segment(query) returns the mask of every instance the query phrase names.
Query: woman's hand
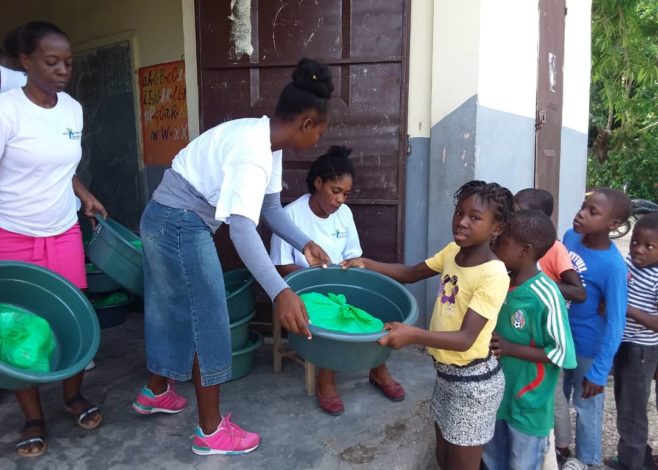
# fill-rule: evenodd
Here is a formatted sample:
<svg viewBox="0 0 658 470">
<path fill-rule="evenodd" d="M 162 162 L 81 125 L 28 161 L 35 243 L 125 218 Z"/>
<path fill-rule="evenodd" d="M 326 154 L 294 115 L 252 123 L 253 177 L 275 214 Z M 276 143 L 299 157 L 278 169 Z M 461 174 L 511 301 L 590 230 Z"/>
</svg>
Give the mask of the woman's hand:
<svg viewBox="0 0 658 470">
<path fill-rule="evenodd" d="M 367 268 L 367 262 L 370 261 L 366 258 L 351 258 L 353 259 L 344 260 L 338 264 L 344 269 L 347 269 L 352 267 L 361 268 Z"/>
<path fill-rule="evenodd" d="M 108 216 L 108 212 L 100 202 L 89 192 L 85 199 L 81 199 L 82 209 L 85 216 L 91 219 L 93 224 L 95 224 L 95 215 L 100 214 L 105 220 Z"/>
<path fill-rule="evenodd" d="M 417 328 L 398 322 L 394 322 L 390 323 L 385 323 L 384 328 L 390 332 L 377 342 L 381 345 L 390 347 L 394 349 L 399 349 L 408 345 L 415 343 L 415 335 Z"/>
<path fill-rule="evenodd" d="M 90 219 L 94 228 L 96 224 L 95 214 L 99 214 L 104 218 L 108 218 L 108 212 L 104 207 L 86 187 L 75 174 L 72 179 L 72 184 L 75 195 L 80 199 L 82 208 L 84 215 Z"/>
<path fill-rule="evenodd" d="M 289 288 L 280 292 L 274 300 L 275 311 L 275 315 L 279 315 L 282 326 L 293 333 L 307 337 L 310 340 L 312 336 L 308 328 L 309 320 L 306 308 L 302 300 Z"/>
<path fill-rule="evenodd" d="M 323 249 L 317 244 L 311 240 L 305 245 L 303 249 L 303 253 L 310 267 L 311 266 L 320 266 L 325 268 L 331 263 L 331 259 Z"/>
</svg>

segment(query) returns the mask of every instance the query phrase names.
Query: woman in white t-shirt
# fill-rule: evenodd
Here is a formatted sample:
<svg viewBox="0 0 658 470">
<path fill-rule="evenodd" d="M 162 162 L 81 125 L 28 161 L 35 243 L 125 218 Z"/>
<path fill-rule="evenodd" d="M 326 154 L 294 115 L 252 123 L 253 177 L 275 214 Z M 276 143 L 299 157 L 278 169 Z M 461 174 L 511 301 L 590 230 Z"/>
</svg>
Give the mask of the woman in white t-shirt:
<svg viewBox="0 0 658 470">
<path fill-rule="evenodd" d="M 310 264 L 326 264 L 330 261 L 323 249 L 293 224 L 283 211 L 280 201 L 283 147 L 299 152 L 314 147 L 327 126 L 328 102 L 334 87 L 328 67 L 309 59 L 301 59 L 281 94 L 273 117 L 249 118 L 228 121 L 206 131 L 178 153 L 142 215 L 140 229 L 144 251 L 145 343 L 148 369 L 151 375 L 133 403 L 133 409 L 142 414 L 181 412 L 187 401 L 175 392 L 168 379 L 180 381 L 192 379 L 195 387 L 199 419 L 193 440 L 192 451 L 200 455 L 219 454 L 242 454 L 254 450 L 261 442 L 258 434 L 245 431 L 232 422 L 229 414 L 222 417 L 219 411 L 220 384 L 231 378 L 231 344 L 228 312 L 221 265 L 212 235 L 223 222 L 229 224 L 230 236 L 241 259 L 272 300 L 283 327 L 310 338 L 307 313 L 302 302 L 277 273 L 255 228 L 261 219 L 275 232 L 301 250 Z"/>
<path fill-rule="evenodd" d="M 7 51 L 18 57 L 27 73 L 26 86 L 0 93 L 0 260 L 15 260 L 36 264 L 55 271 L 82 289 L 87 288 L 82 240 L 77 218 L 76 195 L 81 199 L 86 216 L 92 217 L 97 213 L 107 216 L 105 209 L 74 175 L 81 156 L 82 110 L 80 104 L 63 91 L 71 77 L 72 52 L 68 36 L 57 27 L 49 23 L 37 21 L 28 23 L 12 33 L 15 37 L 15 49 Z M 20 456 L 34 457 L 42 454 L 46 450 L 44 422 L 38 387 L 15 392 L 26 421 L 17 449 Z M 82 429 L 93 429 L 101 423 L 102 416 L 98 407 L 88 402 L 80 393 L 83 372 L 63 381 L 64 404 Z"/>
<path fill-rule="evenodd" d="M 345 203 L 351 191 L 354 177 L 354 168 L 348 157 L 352 150 L 339 146 L 332 146 L 326 154 L 319 157 L 313 162 L 306 178 L 307 187 L 309 192 L 288 205 L 284 209 L 295 224 L 323 247 L 331 259 L 332 263 L 337 264 L 344 260 L 361 257 L 362 253 L 359 238 L 351 211 Z M 292 272 L 309 266 L 304 255 L 274 233 L 271 240 L 270 256 L 280 274 L 284 276 Z M 344 405 L 335 385 L 335 372 L 328 369 L 319 369 L 316 394 L 319 407 L 327 413 L 336 416 L 344 413 Z M 403 387 L 393 379 L 386 365 L 386 363 L 370 370 L 368 381 L 392 401 L 402 401 L 405 395 Z"/>
</svg>

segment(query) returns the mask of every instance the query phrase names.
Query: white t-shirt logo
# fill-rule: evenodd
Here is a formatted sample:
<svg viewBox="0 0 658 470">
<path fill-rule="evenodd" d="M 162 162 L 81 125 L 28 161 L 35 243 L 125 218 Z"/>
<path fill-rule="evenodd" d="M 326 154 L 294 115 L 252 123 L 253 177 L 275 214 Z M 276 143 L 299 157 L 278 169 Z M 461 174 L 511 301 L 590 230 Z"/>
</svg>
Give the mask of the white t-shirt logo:
<svg viewBox="0 0 658 470">
<path fill-rule="evenodd" d="M 62 134 L 66 136 L 71 140 L 80 140 L 82 135 L 82 131 L 74 131 L 74 130 L 70 128 L 66 128 L 66 131 Z"/>
</svg>

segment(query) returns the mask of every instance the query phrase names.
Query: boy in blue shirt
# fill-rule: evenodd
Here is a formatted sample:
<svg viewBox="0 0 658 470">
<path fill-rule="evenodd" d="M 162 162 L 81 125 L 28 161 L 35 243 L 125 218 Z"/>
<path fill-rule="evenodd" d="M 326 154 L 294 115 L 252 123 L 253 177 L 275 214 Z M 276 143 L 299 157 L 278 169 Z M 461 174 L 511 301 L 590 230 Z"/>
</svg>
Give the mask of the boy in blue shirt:
<svg viewBox="0 0 658 470">
<path fill-rule="evenodd" d="M 499 314 L 495 332 L 491 341 L 491 350 L 499 358 L 505 377 L 505 390 L 502 402 L 497 412 L 494 437 L 484 448 L 483 461 L 487 470 L 541 470 L 554 418 L 553 398 L 561 368 L 574 368 L 576 364 L 574 346 L 568 322 L 566 303 L 556 283 L 538 269 L 537 262 L 556 241 L 555 229 L 548 216 L 537 210 L 521 210 L 512 214 L 509 227 L 497 242 L 495 253 L 510 272 L 510 289 Z"/>
<path fill-rule="evenodd" d="M 575 303 L 570 306 L 569 320 L 577 355 L 577 368 L 564 373 L 565 394 L 572 399 L 577 412 L 576 429 L 576 459 L 569 459 L 563 468 L 574 469 L 585 469 L 589 465 L 597 465 L 602 463 L 602 437 L 604 402 L 604 389 L 612 364 L 613 358 L 620 344 L 626 316 L 627 288 L 627 270 L 625 261 L 619 251 L 609 238 L 609 232 L 615 229 L 629 217 L 632 207 L 631 199 L 621 191 L 608 188 L 594 190 L 586 199 L 573 221 L 573 229 L 565 234 L 563 242 L 569 252 L 575 268 L 581 276 L 587 295 L 584 303 Z M 600 306 L 604 306 L 604 311 L 599 313 Z"/>
</svg>

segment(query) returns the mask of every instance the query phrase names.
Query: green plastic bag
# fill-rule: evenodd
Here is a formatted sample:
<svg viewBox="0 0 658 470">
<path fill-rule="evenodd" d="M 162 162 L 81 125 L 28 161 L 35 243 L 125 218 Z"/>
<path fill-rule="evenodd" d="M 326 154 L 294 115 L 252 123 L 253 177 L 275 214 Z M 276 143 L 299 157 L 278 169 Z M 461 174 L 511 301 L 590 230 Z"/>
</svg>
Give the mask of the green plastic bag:
<svg viewBox="0 0 658 470">
<path fill-rule="evenodd" d="M 344 295 L 329 293 L 326 296 L 319 293 L 312 292 L 299 295 L 306 307 L 311 323 L 315 326 L 327 329 L 350 333 L 375 333 L 383 330 L 383 322 L 379 319 L 361 309 L 348 304 Z"/>
<path fill-rule="evenodd" d="M 91 302 L 94 307 L 105 307 L 112 306 L 125 303 L 129 298 L 127 294 L 119 291 L 120 292 L 114 292 L 99 298 L 93 299 Z"/>
<path fill-rule="evenodd" d="M 55 338 L 49 323 L 44 319 L 27 311 L 8 304 L 0 304 L 0 361 L 19 368 L 40 372 L 50 372 L 50 360 L 55 347 Z"/>
</svg>

